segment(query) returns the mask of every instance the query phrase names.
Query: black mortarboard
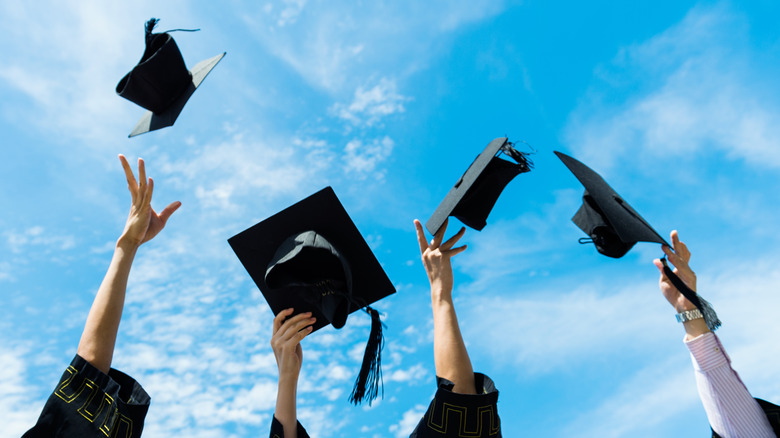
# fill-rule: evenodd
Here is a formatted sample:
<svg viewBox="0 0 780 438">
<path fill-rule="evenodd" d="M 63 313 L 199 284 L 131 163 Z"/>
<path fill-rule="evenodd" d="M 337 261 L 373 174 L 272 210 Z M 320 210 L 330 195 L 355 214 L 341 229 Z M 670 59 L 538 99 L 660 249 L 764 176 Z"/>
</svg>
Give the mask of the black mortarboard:
<svg viewBox="0 0 780 438">
<path fill-rule="evenodd" d="M 139 120 L 129 137 L 134 136 L 173 125 L 188 100 L 209 73 L 223 57 L 225 52 L 200 62 L 190 70 L 187 69 L 180 51 L 172 36 L 168 33 L 151 33 L 159 19 L 152 18 L 145 24 L 145 51 L 139 63 L 119 81 L 116 87 L 117 94 L 150 111 Z"/>
<path fill-rule="evenodd" d="M 441 227 L 446 219 L 450 216 L 456 217 L 465 225 L 477 230 L 483 229 L 486 224 L 486 219 L 506 185 L 518 174 L 530 171 L 533 165 L 525 153 L 517 151 L 505 136 L 493 140 L 487 146 L 476 158 L 466 171 L 451 189 L 426 223 L 426 228 L 431 234 L 435 234 Z M 514 162 L 499 158 L 500 153 L 508 155 Z"/>
<path fill-rule="evenodd" d="M 395 292 L 395 288 L 332 189 L 328 187 L 320 191 L 228 239 L 230 245 L 261 291 L 275 315 L 287 308 L 293 307 L 296 313 L 311 312 L 317 319 L 314 330 L 329 324 L 341 329 L 351 312 L 364 308 L 372 317 L 371 335 L 361 371 L 350 399 L 356 404 L 368 397 L 370 403 L 377 395 L 378 386 L 381 382 L 380 357 L 382 345 L 381 323 L 378 312 L 369 306 L 373 303 Z"/>
<path fill-rule="evenodd" d="M 639 241 L 658 243 L 672 247 L 597 173 L 581 162 L 556 150 L 555 153 L 585 188 L 582 204 L 572 220 L 590 239 L 580 239 L 580 243 L 593 243 L 601 254 L 618 259 L 626 254 Z M 709 304 L 694 291 L 689 288 L 671 270 L 666 264 L 666 259 L 662 258 L 665 273 L 679 291 L 703 313 L 708 325 L 713 330 L 719 326 L 720 322 Z"/>
<path fill-rule="evenodd" d="M 613 189 L 606 182 L 600 175 L 579 161 L 560 152 L 554 152 L 584 186 L 583 204 L 572 219 L 575 224 L 590 237 L 599 252 L 610 257 L 617 258 L 621 257 L 626 253 L 639 241 L 654 242 L 671 246 Z"/>
</svg>

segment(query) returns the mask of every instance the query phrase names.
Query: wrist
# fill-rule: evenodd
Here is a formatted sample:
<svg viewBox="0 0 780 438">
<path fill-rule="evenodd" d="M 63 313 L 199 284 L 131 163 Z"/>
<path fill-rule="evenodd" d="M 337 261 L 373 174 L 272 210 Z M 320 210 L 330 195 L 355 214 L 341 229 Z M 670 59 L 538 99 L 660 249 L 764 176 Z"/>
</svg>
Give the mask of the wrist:
<svg viewBox="0 0 780 438">
<path fill-rule="evenodd" d="M 118 239 L 116 243 L 116 248 L 119 249 L 127 250 L 131 251 L 135 251 L 139 248 L 141 244 L 141 240 L 131 238 L 123 233 Z"/>
<path fill-rule="evenodd" d="M 297 383 L 299 376 L 299 371 L 285 371 L 279 370 L 279 386 L 292 387 L 297 387 Z"/>
</svg>

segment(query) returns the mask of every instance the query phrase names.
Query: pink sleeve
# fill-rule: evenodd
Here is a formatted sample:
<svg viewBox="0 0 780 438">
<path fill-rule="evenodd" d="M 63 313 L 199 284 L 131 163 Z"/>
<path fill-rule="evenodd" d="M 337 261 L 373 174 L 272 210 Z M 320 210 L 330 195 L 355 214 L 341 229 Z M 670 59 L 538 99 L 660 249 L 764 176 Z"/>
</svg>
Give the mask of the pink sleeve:
<svg viewBox="0 0 780 438">
<path fill-rule="evenodd" d="M 685 343 L 691 353 L 699 394 L 712 428 L 721 438 L 753 438 L 776 437 L 762 409 L 750 394 L 736 372 L 731 367 L 731 362 L 715 333 L 707 333 Z"/>
</svg>

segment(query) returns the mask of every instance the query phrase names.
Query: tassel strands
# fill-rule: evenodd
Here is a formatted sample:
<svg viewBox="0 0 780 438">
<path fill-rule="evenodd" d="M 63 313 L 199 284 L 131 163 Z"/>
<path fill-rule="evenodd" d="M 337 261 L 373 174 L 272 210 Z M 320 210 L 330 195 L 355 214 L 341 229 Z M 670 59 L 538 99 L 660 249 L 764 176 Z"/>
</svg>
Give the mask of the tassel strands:
<svg viewBox="0 0 780 438">
<path fill-rule="evenodd" d="M 381 322 L 379 312 L 368 306 L 364 309 L 371 317 L 372 321 L 370 335 L 366 348 L 360 372 L 356 380 L 349 401 L 356 406 L 366 400 L 367 400 L 370 407 L 373 400 L 376 399 L 381 388 L 382 397 L 384 393 L 381 366 L 381 353 L 384 341 L 382 330 L 384 324 Z"/>
</svg>

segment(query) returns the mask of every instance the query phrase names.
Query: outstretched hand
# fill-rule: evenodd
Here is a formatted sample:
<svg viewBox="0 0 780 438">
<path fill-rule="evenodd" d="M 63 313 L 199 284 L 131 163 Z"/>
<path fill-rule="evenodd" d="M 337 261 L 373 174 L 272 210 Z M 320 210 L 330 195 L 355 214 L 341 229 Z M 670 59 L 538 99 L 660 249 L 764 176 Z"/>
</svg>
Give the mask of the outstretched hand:
<svg viewBox="0 0 780 438">
<path fill-rule="evenodd" d="M 671 237 L 673 248 L 663 245 L 662 248 L 668 260 L 675 268 L 673 271 L 691 290 L 696 291 L 696 276 L 688 264 L 691 258 L 691 254 L 686 245 L 680 241 L 676 230 L 671 232 Z M 664 296 L 675 309 L 677 312 L 681 312 L 695 309 L 694 304 L 684 297 L 680 291 L 673 285 L 668 277 L 664 273 L 663 268 L 663 264 L 660 259 L 654 259 L 654 263 L 660 272 L 659 286 Z"/>
<path fill-rule="evenodd" d="M 274 318 L 273 325 L 273 334 L 271 340 L 271 344 L 276 360 L 279 371 L 280 381 L 283 378 L 290 378 L 297 381 L 298 376 L 301 368 L 303 356 L 302 349 L 300 343 L 313 329 L 312 323 L 316 322 L 316 318 L 312 317 L 311 312 L 303 313 L 290 317 L 294 310 L 293 308 L 289 308 L 282 311 Z"/>
<path fill-rule="evenodd" d="M 451 263 L 451 258 L 456 255 L 464 251 L 468 247 L 464 245 L 456 248 L 452 248 L 465 233 L 465 227 L 462 227 L 459 232 L 443 243 L 442 242 L 447 227 L 448 221 L 446 220 L 429 244 L 427 241 L 422 225 L 419 220 L 414 220 L 423 263 L 433 290 L 438 290 L 444 292 L 451 292 L 453 285 L 453 275 Z"/>
<path fill-rule="evenodd" d="M 126 158 L 120 154 L 119 158 L 125 173 L 132 199 L 131 208 L 121 239 L 129 242 L 137 247 L 155 237 L 164 227 L 170 216 L 182 205 L 178 200 L 170 204 L 158 214 L 151 206 L 154 183 L 152 178 L 146 178 L 145 165 L 143 159 L 138 159 L 139 180 L 137 181 Z"/>
</svg>

